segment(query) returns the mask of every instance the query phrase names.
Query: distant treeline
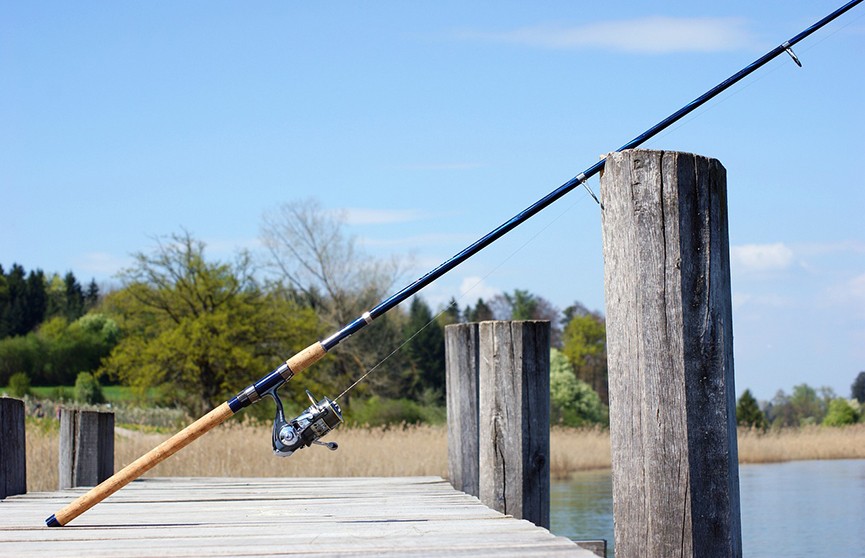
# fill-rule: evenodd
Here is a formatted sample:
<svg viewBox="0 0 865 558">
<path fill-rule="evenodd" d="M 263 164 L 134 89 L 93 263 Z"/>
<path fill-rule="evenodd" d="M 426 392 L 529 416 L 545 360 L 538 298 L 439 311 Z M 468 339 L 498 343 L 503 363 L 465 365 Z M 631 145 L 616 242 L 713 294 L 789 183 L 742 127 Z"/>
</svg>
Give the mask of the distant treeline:
<svg viewBox="0 0 865 558">
<path fill-rule="evenodd" d="M 66 273 L 63 277 L 55 273 L 48 276 L 40 269 L 27 271 L 20 264 L 13 264 L 8 274 L 0 264 L 0 340 L 7 337 L 25 335 L 33 331 L 46 320 L 58 316 L 74 322 L 97 304 L 99 297 L 99 289 L 93 278 L 85 290 L 71 271 Z"/>
<path fill-rule="evenodd" d="M 118 276 L 117 288 L 102 294 L 93 280 L 85 290 L 71 272 L 62 277 L 14 264 L 0 285 L 0 309 L 3 327 L 0 339 L 0 386 L 8 385 L 14 374 L 16 386 L 71 386 L 81 373 L 91 373 L 103 381 L 131 386 L 159 404 L 184 407 L 193 415 L 201 414 L 267 373 L 290 355 L 344 326 L 388 295 L 405 274 L 401 261 L 379 261 L 359 253 L 341 228 L 342 221 L 311 203 L 283 207 L 292 214 L 267 219 L 264 242 L 267 255 L 239 252 L 232 261 L 215 261 L 205 257 L 205 244 L 186 232 L 158 239 L 156 248 L 134 255 L 134 263 Z M 521 289 L 468 303 L 453 300 L 435 311 L 419 296 L 375 321 L 364 333 L 342 343 L 296 381 L 288 382 L 282 392 L 288 404 L 307 406 L 304 390 L 333 397 L 373 368 L 374 372 L 339 401 L 346 407 L 356 406 L 357 415 L 393 415 L 388 421 L 419 421 L 444 404 L 445 380 L 444 327 L 451 323 L 492 319 L 542 319 L 551 321 L 554 349 L 551 397 L 553 418 L 557 423 L 574 425 L 600 423 L 607 421 L 606 348 L 604 317 L 577 303 L 561 312 L 541 296 Z"/>
</svg>

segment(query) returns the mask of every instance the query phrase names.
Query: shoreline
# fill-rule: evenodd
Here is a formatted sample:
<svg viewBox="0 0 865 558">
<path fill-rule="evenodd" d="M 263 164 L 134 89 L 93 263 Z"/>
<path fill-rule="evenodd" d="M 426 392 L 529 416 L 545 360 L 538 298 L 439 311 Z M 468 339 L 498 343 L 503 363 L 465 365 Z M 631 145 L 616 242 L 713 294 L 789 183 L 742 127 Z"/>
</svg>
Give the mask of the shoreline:
<svg viewBox="0 0 865 558">
<path fill-rule="evenodd" d="M 238 422 L 221 426 L 152 470 L 147 476 L 157 477 L 190 476 L 238 477 L 319 476 L 328 477 L 425 476 L 432 475 L 447 478 L 447 430 L 445 425 L 428 425 L 338 429 L 328 435 L 328 441 L 339 442 L 340 450 L 334 453 L 317 447 L 304 448 L 286 459 L 272 455 L 270 426 Z M 745 429 L 738 430 L 739 465 L 814 460 L 847 459 L 865 459 L 865 423 L 843 427 L 827 427 L 813 426 L 762 432 Z M 575 473 L 611 468 L 609 430 L 599 428 L 577 429 L 553 427 L 551 432 L 550 467 L 552 479 L 564 479 Z M 30 492 L 56 489 L 59 432 L 27 423 L 27 485 Z M 149 433 L 118 427 L 115 431 L 115 471 L 120 469 L 167 438 L 168 434 Z"/>
</svg>

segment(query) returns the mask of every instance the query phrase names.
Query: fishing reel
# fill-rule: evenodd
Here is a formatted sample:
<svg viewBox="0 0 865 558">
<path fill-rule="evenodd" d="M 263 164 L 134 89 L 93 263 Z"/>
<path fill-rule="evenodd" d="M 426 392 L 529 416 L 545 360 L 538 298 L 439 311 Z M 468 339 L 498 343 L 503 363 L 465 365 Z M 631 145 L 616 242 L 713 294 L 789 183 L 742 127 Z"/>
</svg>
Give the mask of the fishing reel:
<svg viewBox="0 0 865 558">
<path fill-rule="evenodd" d="M 276 405 L 276 414 L 274 420 L 272 439 L 273 450 L 276 455 L 282 457 L 288 457 L 299 449 L 315 444 L 324 446 L 333 451 L 338 448 L 338 444 L 334 442 L 321 442 L 320 439 L 343 422 L 341 410 L 337 403 L 326 397 L 317 402 L 308 389 L 306 393 L 312 404 L 302 413 L 290 421 L 286 420 L 282 403 L 275 388 L 265 393 L 272 397 Z"/>
</svg>

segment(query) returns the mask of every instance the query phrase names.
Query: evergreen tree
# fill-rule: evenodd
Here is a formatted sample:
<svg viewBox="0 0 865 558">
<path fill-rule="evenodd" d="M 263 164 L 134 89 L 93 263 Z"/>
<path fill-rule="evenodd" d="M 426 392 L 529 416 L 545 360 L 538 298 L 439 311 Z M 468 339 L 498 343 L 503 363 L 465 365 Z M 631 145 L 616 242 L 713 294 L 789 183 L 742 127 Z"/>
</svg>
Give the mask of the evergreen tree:
<svg viewBox="0 0 865 558">
<path fill-rule="evenodd" d="M 863 371 L 858 374 L 851 387 L 851 397 L 857 400 L 860 404 L 865 404 L 865 371 Z"/>
<path fill-rule="evenodd" d="M 7 310 L 9 306 L 9 293 L 8 282 L 1 263 L 0 266 L 0 339 L 6 338 L 9 334 L 9 324 L 7 318 Z"/>
<path fill-rule="evenodd" d="M 493 311 L 482 298 L 478 298 L 477 302 L 473 309 L 471 306 L 467 306 L 463 314 L 467 323 L 486 321 L 494 319 Z"/>
<path fill-rule="evenodd" d="M 84 291 L 71 271 L 64 276 L 64 315 L 70 322 L 79 319 L 85 312 L 85 298 Z"/>
<path fill-rule="evenodd" d="M 405 337 L 410 338 L 407 345 L 407 351 L 412 370 L 409 377 L 410 384 L 409 388 L 411 396 L 416 399 L 420 399 L 424 392 L 433 393 L 436 400 L 440 400 L 444 397 L 445 374 L 444 334 L 442 326 L 433 318 L 431 310 L 420 296 L 413 297 L 404 331 Z"/>
<path fill-rule="evenodd" d="M 3 321 L 6 325 L 5 328 L 8 336 L 19 336 L 28 333 L 26 312 L 27 304 L 27 284 L 25 271 L 23 267 L 18 264 L 13 264 L 12 268 L 6 276 L 7 294 L 7 303 L 3 311 Z"/>
<path fill-rule="evenodd" d="M 737 425 L 753 428 L 765 429 L 767 426 L 766 418 L 749 389 L 746 389 L 740 397 L 737 403 L 736 410 Z"/>
<path fill-rule="evenodd" d="M 87 310 L 93 309 L 99 301 L 100 294 L 98 286 L 95 279 L 91 279 L 86 292 L 84 296 L 85 306 Z"/>
<path fill-rule="evenodd" d="M 457 300 L 453 297 L 452 297 L 443 311 L 437 316 L 437 320 L 442 327 L 453 324 L 460 323 L 461 321 L 461 315 Z"/>
<path fill-rule="evenodd" d="M 24 312 L 24 333 L 32 331 L 45 319 L 47 304 L 46 282 L 44 272 L 38 269 L 29 273 L 26 282 L 26 288 Z"/>
</svg>

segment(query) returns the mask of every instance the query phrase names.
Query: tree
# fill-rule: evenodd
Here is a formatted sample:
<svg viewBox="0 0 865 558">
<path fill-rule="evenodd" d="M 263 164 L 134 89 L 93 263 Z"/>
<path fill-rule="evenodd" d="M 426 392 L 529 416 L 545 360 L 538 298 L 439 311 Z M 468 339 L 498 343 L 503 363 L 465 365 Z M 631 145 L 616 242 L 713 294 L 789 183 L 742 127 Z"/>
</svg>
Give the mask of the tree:
<svg viewBox="0 0 865 558">
<path fill-rule="evenodd" d="M 93 375 L 88 372 L 82 372 L 77 375 L 75 382 L 73 393 L 74 400 L 80 403 L 91 404 L 99 404 L 105 402 L 104 394 L 98 380 Z"/>
<path fill-rule="evenodd" d="M 842 426 L 854 424 L 860 420 L 861 416 L 861 412 L 858 401 L 839 398 L 835 398 L 829 404 L 828 411 L 824 419 L 822 424 L 826 426 Z"/>
<path fill-rule="evenodd" d="M 29 376 L 23 372 L 18 372 L 10 376 L 8 386 L 10 393 L 13 397 L 23 397 L 31 393 L 31 384 Z"/>
<path fill-rule="evenodd" d="M 577 378 L 586 382 L 597 392 L 605 404 L 609 404 L 608 391 L 608 380 L 605 321 L 598 313 L 576 313 L 567 324 L 564 331 L 562 352 L 574 368 Z"/>
<path fill-rule="evenodd" d="M 452 296 L 448 303 L 442 311 L 437 315 L 436 319 L 443 328 L 448 325 L 456 324 L 461 322 L 461 314 L 457 300 Z"/>
<path fill-rule="evenodd" d="M 786 395 L 783 390 L 779 390 L 767 410 L 767 420 L 774 426 L 790 427 L 821 423 L 826 415 L 830 401 L 836 396 L 829 387 L 822 387 L 818 390 L 804 384 L 794 385 L 792 395 Z"/>
<path fill-rule="evenodd" d="M 736 411 L 737 425 L 752 428 L 765 429 L 767 426 L 766 418 L 749 389 L 746 389 L 740 397 L 737 403 Z"/>
<path fill-rule="evenodd" d="M 466 322 L 472 323 L 477 322 L 492 320 L 495 318 L 492 310 L 482 298 L 478 298 L 474 308 L 467 306 L 463 313 Z"/>
<path fill-rule="evenodd" d="M 552 348 L 550 359 L 550 388 L 551 422 L 569 426 L 582 426 L 590 424 L 603 424 L 608 423 L 608 410 L 596 392 L 586 383 L 576 378 L 572 366 L 566 357 L 558 349 Z"/>
<path fill-rule="evenodd" d="M 269 253 L 268 268 L 275 272 L 284 288 L 294 292 L 314 309 L 328 329 L 333 332 L 354 320 L 386 297 L 401 272 L 402 265 L 400 259 L 379 260 L 364 254 L 357 248 L 355 239 L 344 232 L 345 215 L 325 211 L 313 199 L 282 205 L 277 211 L 265 215 L 261 234 L 262 242 Z M 369 376 L 359 389 L 387 395 L 399 382 L 404 366 L 402 353 L 391 354 L 402 342 L 400 316 L 391 312 L 379 318 L 360 335 L 336 347 L 330 354 L 332 359 L 331 380 L 345 386 L 375 366 L 377 372 Z"/>
<path fill-rule="evenodd" d="M 861 404 L 865 404 L 865 371 L 863 371 L 858 374 L 851 387 L 851 397 L 857 400 Z"/>
<path fill-rule="evenodd" d="M 296 351 L 308 345 L 321 331 L 314 312 L 285 297 L 263 292 L 254 279 L 249 255 L 242 252 L 234 263 L 210 262 L 204 257 L 205 244 L 185 234 L 170 236 L 166 242 L 159 241 L 153 253 L 136 253 L 134 266 L 122 272 L 123 288 L 105 298 L 105 310 L 117 319 L 121 333 L 121 340 L 100 371 L 142 391 L 148 388 L 161 388 L 165 401 L 182 405 L 192 413 L 198 414 L 226 399 L 273 368 L 291 350 Z M 287 389 L 296 395 L 299 389 L 290 382 Z"/>
<path fill-rule="evenodd" d="M 416 400 L 424 399 L 439 402 L 443 401 L 445 384 L 445 360 L 443 327 L 433 318 L 430 308 L 420 296 L 414 296 L 412 300 L 407 321 L 403 331 L 404 337 L 408 339 L 406 347 L 410 367 L 408 391 L 408 395 Z M 432 395 L 423 397 L 425 391 Z"/>
<path fill-rule="evenodd" d="M 543 297 L 534 294 L 526 290 L 516 289 L 511 293 L 501 293 L 491 299 L 489 305 L 494 315 L 496 320 L 542 320 L 549 321 L 551 325 L 551 345 L 560 349 L 562 342 L 562 332 L 560 324 L 560 313 L 554 305 Z"/>
</svg>

